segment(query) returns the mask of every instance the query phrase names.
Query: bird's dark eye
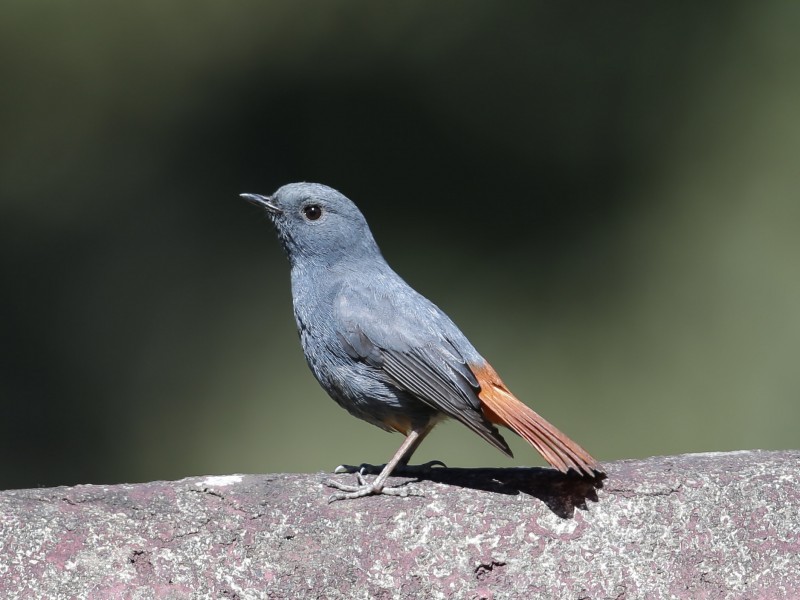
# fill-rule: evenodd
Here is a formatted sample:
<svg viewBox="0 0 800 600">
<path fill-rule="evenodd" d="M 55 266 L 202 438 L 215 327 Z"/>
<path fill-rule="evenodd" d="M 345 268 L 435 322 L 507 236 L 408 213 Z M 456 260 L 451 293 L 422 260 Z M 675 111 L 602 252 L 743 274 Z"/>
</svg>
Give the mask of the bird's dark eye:
<svg viewBox="0 0 800 600">
<path fill-rule="evenodd" d="M 310 204 L 303 207 L 303 212 L 305 216 L 308 220 L 314 221 L 318 219 L 322 216 L 322 209 L 319 205 L 315 204 Z"/>
</svg>

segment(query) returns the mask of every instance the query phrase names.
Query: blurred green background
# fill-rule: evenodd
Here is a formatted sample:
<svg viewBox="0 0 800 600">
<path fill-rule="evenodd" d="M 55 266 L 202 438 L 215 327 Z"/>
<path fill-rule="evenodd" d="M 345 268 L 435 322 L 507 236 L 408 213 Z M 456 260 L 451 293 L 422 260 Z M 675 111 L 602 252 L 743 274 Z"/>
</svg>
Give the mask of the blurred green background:
<svg viewBox="0 0 800 600">
<path fill-rule="evenodd" d="M 446 2 L 8 2 L 0 26 L 0 239 L 3 288 L 0 297 L 0 488 L 163 479 L 210 473 L 330 470 L 339 463 L 385 462 L 402 440 L 352 418 L 326 397 L 304 365 L 291 313 L 288 265 L 263 214 L 237 197 L 240 192 L 268 193 L 291 180 L 319 181 L 336 187 L 360 204 L 387 259 L 401 275 L 450 314 L 518 395 L 604 460 L 710 450 L 798 447 L 800 411 L 800 4 L 790 2 L 664 3 Z M 543 464 L 533 450 L 509 436 L 518 461 L 512 463 L 460 425 L 446 424 L 427 440 L 415 458 L 463 466 Z"/>
</svg>

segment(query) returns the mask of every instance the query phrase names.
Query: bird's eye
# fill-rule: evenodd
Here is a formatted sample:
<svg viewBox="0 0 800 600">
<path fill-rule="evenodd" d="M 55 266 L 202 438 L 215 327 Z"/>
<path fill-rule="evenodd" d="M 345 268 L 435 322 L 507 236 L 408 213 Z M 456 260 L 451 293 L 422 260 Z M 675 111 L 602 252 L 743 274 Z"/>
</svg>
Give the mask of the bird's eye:
<svg viewBox="0 0 800 600">
<path fill-rule="evenodd" d="M 322 209 L 319 205 L 315 204 L 310 204 L 303 207 L 303 212 L 306 218 L 311 221 L 314 221 L 318 219 L 322 216 Z"/>
</svg>

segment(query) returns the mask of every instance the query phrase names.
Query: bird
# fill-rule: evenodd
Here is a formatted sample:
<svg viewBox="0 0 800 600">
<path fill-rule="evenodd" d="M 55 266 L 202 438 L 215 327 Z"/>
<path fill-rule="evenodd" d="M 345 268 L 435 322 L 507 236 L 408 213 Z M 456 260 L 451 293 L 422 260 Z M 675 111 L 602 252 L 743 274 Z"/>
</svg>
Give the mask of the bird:
<svg viewBox="0 0 800 600">
<path fill-rule="evenodd" d="M 290 263 L 293 311 L 304 355 L 312 373 L 331 398 L 352 415 L 385 430 L 405 435 L 404 442 L 371 482 L 364 477 L 365 468 L 339 466 L 335 472 L 355 473 L 357 485 L 328 480 L 327 485 L 337 490 L 331 501 L 381 494 L 403 496 L 410 494 L 404 486 L 387 486 L 387 479 L 397 469 L 406 468 L 413 453 L 437 424 L 449 418 L 458 421 L 510 458 L 513 453 L 497 427 L 502 425 L 528 441 L 550 465 L 564 473 L 572 471 L 585 478 L 603 477 L 602 466 L 583 448 L 513 395 L 487 360 L 483 358 L 457 326 L 438 306 L 407 284 L 386 262 L 360 209 L 342 193 L 323 184 L 302 182 L 284 185 L 270 196 L 248 193 L 239 196 L 267 212 Z M 435 460 L 422 467 L 444 464 Z"/>
</svg>

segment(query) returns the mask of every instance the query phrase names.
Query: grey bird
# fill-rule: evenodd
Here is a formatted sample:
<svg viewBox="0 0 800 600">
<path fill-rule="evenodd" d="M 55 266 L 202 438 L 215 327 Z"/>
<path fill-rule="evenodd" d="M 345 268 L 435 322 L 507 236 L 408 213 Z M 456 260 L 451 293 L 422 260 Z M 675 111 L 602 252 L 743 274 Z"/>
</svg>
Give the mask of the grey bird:
<svg viewBox="0 0 800 600">
<path fill-rule="evenodd" d="M 271 196 L 240 194 L 243 198 L 267 211 L 291 264 L 291 286 L 294 314 L 304 354 L 312 372 L 325 391 L 350 414 L 388 431 L 397 431 L 406 436 L 402 445 L 370 484 L 358 467 L 337 468 L 357 474 L 357 486 L 331 481 L 326 484 L 341 491 L 331 499 L 355 498 L 373 494 L 409 495 L 405 487 L 386 487 L 386 480 L 397 466 L 405 467 L 415 450 L 436 424 L 447 418 L 456 419 L 509 457 L 513 453 L 495 425 L 505 426 L 528 441 L 552 466 L 565 473 L 571 470 L 588 477 L 602 476 L 601 466 L 588 452 L 519 400 L 507 388 L 490 364 L 482 357 L 455 324 L 437 306 L 409 286 L 385 261 L 362 214 L 353 202 L 333 188 L 313 183 L 294 183 L 283 186 Z"/>
</svg>

